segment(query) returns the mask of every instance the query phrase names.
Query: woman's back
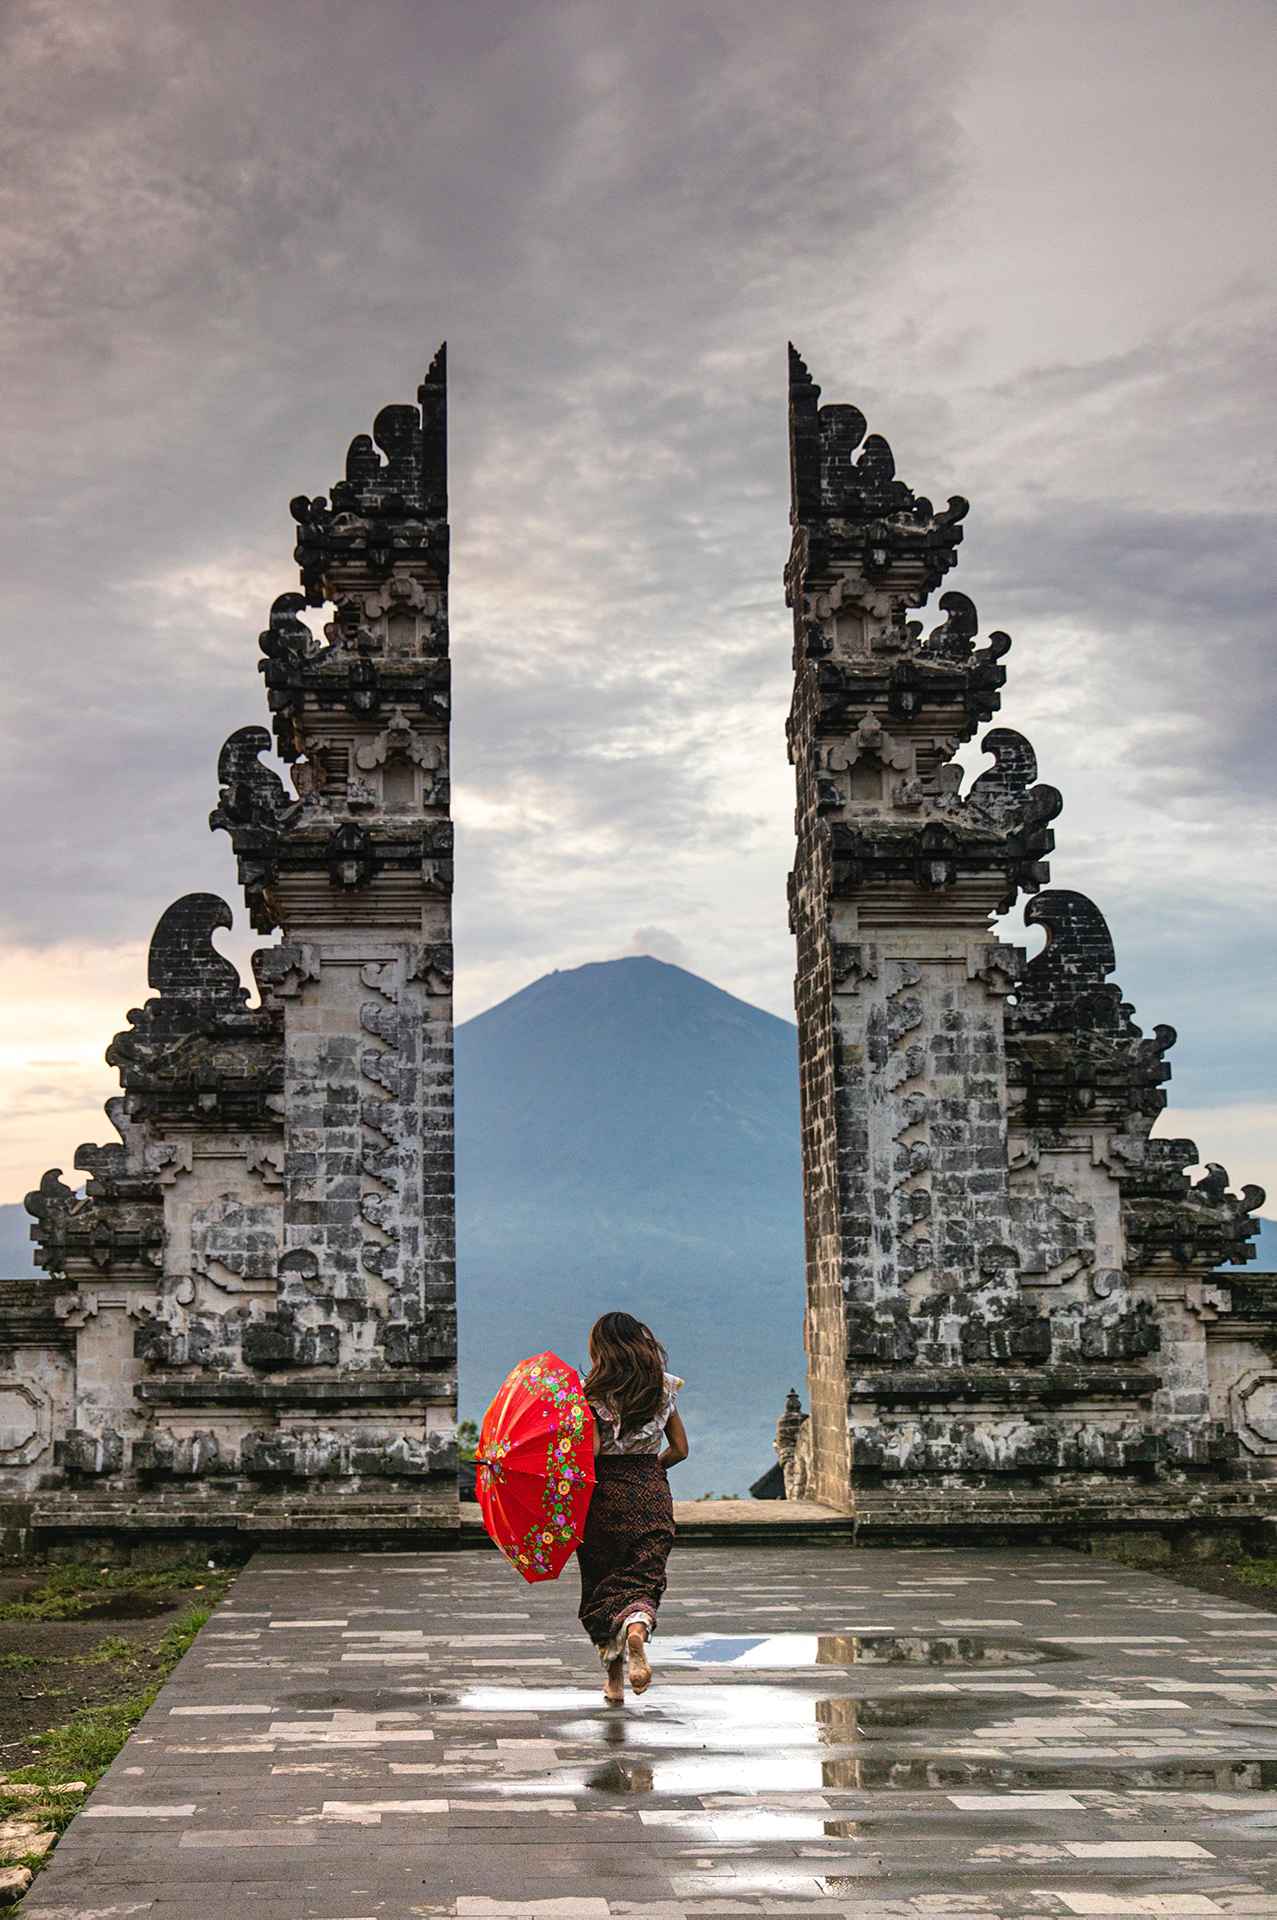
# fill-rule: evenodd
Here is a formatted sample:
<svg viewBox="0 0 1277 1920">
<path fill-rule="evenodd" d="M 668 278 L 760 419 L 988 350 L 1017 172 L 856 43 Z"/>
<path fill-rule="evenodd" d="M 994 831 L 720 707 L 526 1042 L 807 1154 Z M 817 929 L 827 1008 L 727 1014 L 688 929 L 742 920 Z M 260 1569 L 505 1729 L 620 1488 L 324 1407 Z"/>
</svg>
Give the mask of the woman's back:
<svg viewBox="0 0 1277 1920">
<path fill-rule="evenodd" d="M 664 1371 L 662 1376 L 664 1389 L 660 1404 L 655 1412 L 640 1425 L 623 1428 L 615 1415 L 603 1404 L 593 1405 L 599 1432 L 599 1453 L 604 1456 L 627 1455 L 659 1455 L 665 1445 L 665 1429 L 676 1406 L 677 1395 L 686 1382 L 679 1377 Z"/>
<path fill-rule="evenodd" d="M 596 1480 L 578 1553 L 582 1590 L 579 1618 L 597 1649 L 608 1676 L 603 1696 L 610 1705 L 623 1705 L 627 1672 L 634 1693 L 644 1692 L 652 1677 L 645 1642 L 655 1631 L 659 1605 L 666 1586 L 666 1561 L 676 1533 L 667 1467 L 687 1457 L 687 1439 L 675 1402 L 684 1381 L 666 1370 L 666 1354 L 649 1328 L 622 1310 L 603 1315 L 590 1331 L 589 1348 L 591 1367 L 583 1389 L 595 1416 Z"/>
</svg>

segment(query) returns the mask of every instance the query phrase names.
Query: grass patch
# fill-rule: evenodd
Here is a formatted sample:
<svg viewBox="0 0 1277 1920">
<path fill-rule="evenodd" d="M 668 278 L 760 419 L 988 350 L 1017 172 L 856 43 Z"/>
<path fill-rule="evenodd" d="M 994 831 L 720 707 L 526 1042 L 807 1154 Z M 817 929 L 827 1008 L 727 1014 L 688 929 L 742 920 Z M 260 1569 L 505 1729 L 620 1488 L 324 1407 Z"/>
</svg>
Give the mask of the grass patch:
<svg viewBox="0 0 1277 1920">
<path fill-rule="evenodd" d="M 43 1620 L 73 1620 L 84 1616 L 111 1594 L 157 1596 L 191 1590 L 209 1592 L 214 1599 L 220 1598 L 232 1576 L 231 1569 L 210 1569 L 203 1563 L 187 1563 L 147 1570 L 124 1567 L 105 1567 L 79 1561 L 49 1565 L 38 1587 L 25 1598 L 0 1603 L 0 1620 L 24 1621 Z"/>
<path fill-rule="evenodd" d="M 86 1654 L 76 1656 L 76 1664 L 88 1666 L 116 1665 L 128 1666 L 136 1663 L 148 1649 L 131 1643 L 120 1636 L 107 1636 Z"/>
<path fill-rule="evenodd" d="M 44 1663 L 41 1657 L 16 1652 L 0 1655 L 0 1673 L 10 1673 L 29 1672 Z"/>
<path fill-rule="evenodd" d="M 198 1632 L 211 1616 L 213 1609 L 213 1602 L 206 1604 L 193 1606 L 166 1630 L 159 1644 L 158 1657 L 165 1679 L 191 1645 Z"/>
<path fill-rule="evenodd" d="M 42 1759 L 12 1774 L 12 1779 L 43 1785 L 57 1785 L 69 1779 L 84 1779 L 89 1787 L 96 1783 L 153 1700 L 162 1682 L 157 1683 L 120 1701 L 85 1709 L 63 1725 L 50 1729 L 38 1737 Z"/>
<path fill-rule="evenodd" d="M 1234 1563 L 1231 1570 L 1240 1581 L 1247 1585 L 1259 1588 L 1277 1588 L 1277 1554 L 1268 1556 L 1244 1558 Z"/>
<path fill-rule="evenodd" d="M 41 1759 L 0 1780 L 0 1818 L 16 1816 L 32 1820 L 60 1834 L 158 1695 L 161 1688 L 213 1611 L 212 1602 L 188 1608 L 165 1632 L 154 1647 L 133 1646 L 116 1636 L 109 1636 L 84 1660 L 115 1664 L 149 1656 L 153 1676 L 143 1688 L 121 1700 L 83 1710 L 66 1723 L 37 1736 Z M 49 1790 L 35 1799 L 5 1793 L 6 1783 L 34 1784 Z M 54 1791 L 69 1781 L 84 1782 L 83 1790 L 74 1794 Z M 36 1870 L 44 1861 L 33 1858 L 23 1862 Z"/>
</svg>

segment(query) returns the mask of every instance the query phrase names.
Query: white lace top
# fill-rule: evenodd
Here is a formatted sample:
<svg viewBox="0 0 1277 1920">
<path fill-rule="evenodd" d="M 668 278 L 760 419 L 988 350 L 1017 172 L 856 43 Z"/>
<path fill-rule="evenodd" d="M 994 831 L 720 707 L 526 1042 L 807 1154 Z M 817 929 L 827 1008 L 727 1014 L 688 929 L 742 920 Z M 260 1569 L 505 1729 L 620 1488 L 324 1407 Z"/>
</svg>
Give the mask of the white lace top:
<svg viewBox="0 0 1277 1920">
<path fill-rule="evenodd" d="M 686 1385 L 682 1378 L 665 1372 L 664 1377 L 665 1395 L 658 1412 L 642 1426 L 619 1434 L 615 1417 L 604 1406 L 593 1406 L 600 1437 L 600 1454 L 605 1455 L 659 1455 L 664 1445 L 664 1429 L 676 1407 L 677 1393 Z"/>
</svg>

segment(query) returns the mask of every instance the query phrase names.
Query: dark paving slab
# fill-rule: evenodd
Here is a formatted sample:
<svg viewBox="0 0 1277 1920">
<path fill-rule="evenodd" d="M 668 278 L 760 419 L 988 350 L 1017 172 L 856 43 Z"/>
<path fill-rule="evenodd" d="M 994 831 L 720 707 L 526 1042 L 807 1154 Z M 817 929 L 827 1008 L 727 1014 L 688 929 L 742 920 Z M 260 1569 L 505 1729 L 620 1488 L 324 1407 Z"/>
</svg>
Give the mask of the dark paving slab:
<svg viewBox="0 0 1277 1920">
<path fill-rule="evenodd" d="M 495 1554 L 260 1555 L 243 1574 L 77 1819 L 23 1905 L 23 1920 L 382 1920 L 540 1915 L 559 1920 L 688 1920 L 705 1914 L 859 1915 L 861 1920 L 1062 1920 L 1063 1916 L 1277 1915 L 1277 1617 L 1150 1576 L 1068 1554 L 785 1547 L 680 1549 L 654 1655 L 654 1688 L 621 1712 L 603 1707 L 598 1667 L 575 1622 L 576 1581 L 528 1589 Z"/>
</svg>

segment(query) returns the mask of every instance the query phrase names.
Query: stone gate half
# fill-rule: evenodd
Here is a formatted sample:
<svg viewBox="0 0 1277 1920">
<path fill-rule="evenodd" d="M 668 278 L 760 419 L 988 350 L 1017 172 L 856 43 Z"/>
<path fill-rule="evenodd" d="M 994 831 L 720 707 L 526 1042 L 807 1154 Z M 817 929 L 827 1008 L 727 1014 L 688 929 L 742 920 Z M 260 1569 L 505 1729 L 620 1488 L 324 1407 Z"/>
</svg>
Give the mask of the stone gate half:
<svg viewBox="0 0 1277 1920">
<path fill-rule="evenodd" d="M 1238 1519 L 1277 1510 L 1277 1275 L 1227 1278 L 1215 1268 L 1252 1259 L 1259 1187 L 1233 1194 L 1217 1165 L 1193 1182 L 1194 1143 L 1149 1136 L 1164 1103 L 1172 1028 L 1143 1033 L 1116 983 L 1110 935 L 1098 907 L 1076 891 L 1044 889 L 1061 795 L 1038 781 L 1034 750 L 1021 734 L 996 726 L 980 741 L 993 763 L 967 787 L 954 755 L 998 710 L 1010 638 L 996 631 L 980 644 L 976 609 L 963 593 L 944 592 L 932 623 L 911 620 L 955 564 L 968 503 L 955 497 L 939 512 L 896 477 L 892 451 L 853 405 L 819 405 L 819 389 L 791 347 L 789 400 L 793 542 L 785 583 L 795 625 L 795 687 L 788 732 L 797 785 L 797 853 L 791 884 L 802 1093 L 810 1419 L 790 1404 L 778 1440 L 790 1489 L 856 1512 L 864 1535 Z M 1032 960 L 990 931 L 1023 893 L 1047 944 Z"/>
<path fill-rule="evenodd" d="M 27 1200 L 44 1280 L 0 1289 L 0 1493 L 38 1542 L 186 1535 L 391 1537 L 456 1529 L 452 1001 L 446 364 L 441 348 L 412 405 L 389 405 L 353 443 L 332 495 L 293 500 L 302 591 L 277 598 L 259 644 L 276 750 L 291 769 L 292 791 L 261 758 L 273 743 L 265 727 L 241 727 L 222 748 L 212 827 L 230 834 L 253 929 L 282 939 L 254 954 L 258 1004 L 212 940 L 233 918 L 216 895 L 186 895 L 162 914 L 150 946 L 149 999 L 107 1049 L 123 1090 L 106 1108 L 119 1140 L 77 1150 L 82 1192 L 52 1169 Z M 321 642 L 301 616 L 306 605 L 332 610 Z"/>
</svg>

